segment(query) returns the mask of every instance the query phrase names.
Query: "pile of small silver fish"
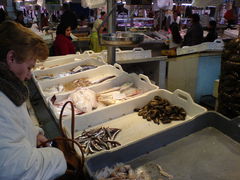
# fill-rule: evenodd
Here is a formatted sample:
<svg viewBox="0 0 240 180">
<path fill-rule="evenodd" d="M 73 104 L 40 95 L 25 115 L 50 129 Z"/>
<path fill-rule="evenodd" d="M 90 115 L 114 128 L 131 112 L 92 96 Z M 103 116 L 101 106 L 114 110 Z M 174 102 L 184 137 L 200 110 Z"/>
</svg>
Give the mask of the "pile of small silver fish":
<svg viewBox="0 0 240 180">
<path fill-rule="evenodd" d="M 86 154 L 92 154 L 96 152 L 98 152 L 102 150 L 110 150 L 110 149 L 121 145 L 119 142 L 115 141 L 115 139 L 117 135 L 121 130 L 122 129 L 105 127 L 99 127 L 101 128 L 93 129 L 92 129 L 88 131 L 83 131 L 81 135 L 77 138 L 76 139 L 82 146 L 85 153 Z"/>
</svg>

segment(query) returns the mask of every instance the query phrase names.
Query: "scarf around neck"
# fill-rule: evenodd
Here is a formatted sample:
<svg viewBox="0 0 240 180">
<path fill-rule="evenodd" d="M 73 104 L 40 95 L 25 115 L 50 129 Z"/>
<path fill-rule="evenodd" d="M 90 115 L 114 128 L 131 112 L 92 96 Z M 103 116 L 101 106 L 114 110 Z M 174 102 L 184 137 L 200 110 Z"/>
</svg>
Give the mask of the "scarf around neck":
<svg viewBox="0 0 240 180">
<path fill-rule="evenodd" d="M 11 72 L 6 64 L 2 62 L 0 62 L 0 91 L 2 91 L 16 106 L 20 106 L 27 100 L 28 96 L 28 89 L 21 80 L 18 79 L 13 72 Z"/>
</svg>

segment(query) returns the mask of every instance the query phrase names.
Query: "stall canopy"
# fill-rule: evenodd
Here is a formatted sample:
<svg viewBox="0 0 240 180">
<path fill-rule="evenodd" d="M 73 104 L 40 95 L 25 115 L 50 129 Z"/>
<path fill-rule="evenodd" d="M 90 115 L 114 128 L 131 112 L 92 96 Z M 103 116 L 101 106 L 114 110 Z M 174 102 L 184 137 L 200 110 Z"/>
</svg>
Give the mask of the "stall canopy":
<svg viewBox="0 0 240 180">
<path fill-rule="evenodd" d="M 193 0 L 192 6 L 203 8 L 204 8 L 208 6 L 216 6 L 216 7 L 220 5 L 225 1 L 223 0 Z"/>
</svg>

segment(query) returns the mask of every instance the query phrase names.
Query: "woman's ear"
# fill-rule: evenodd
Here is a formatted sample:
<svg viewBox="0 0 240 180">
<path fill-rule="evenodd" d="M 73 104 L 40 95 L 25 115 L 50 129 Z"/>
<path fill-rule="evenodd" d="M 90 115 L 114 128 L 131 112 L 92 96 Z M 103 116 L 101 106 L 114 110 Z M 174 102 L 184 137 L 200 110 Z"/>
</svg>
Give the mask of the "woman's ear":
<svg viewBox="0 0 240 180">
<path fill-rule="evenodd" d="M 15 52 L 13 50 L 9 50 L 11 51 L 8 51 L 6 58 L 7 65 L 10 67 L 15 61 Z"/>
</svg>

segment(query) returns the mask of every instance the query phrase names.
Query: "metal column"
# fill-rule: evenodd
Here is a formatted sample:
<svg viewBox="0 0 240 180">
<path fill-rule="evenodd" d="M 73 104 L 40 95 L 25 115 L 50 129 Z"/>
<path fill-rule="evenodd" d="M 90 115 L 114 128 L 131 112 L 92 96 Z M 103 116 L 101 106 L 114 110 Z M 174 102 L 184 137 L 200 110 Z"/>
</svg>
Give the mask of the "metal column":
<svg viewBox="0 0 240 180">
<path fill-rule="evenodd" d="M 116 8 L 109 17 L 108 22 L 108 33 L 115 33 L 116 29 Z M 116 61 L 116 55 L 115 48 L 113 47 L 108 47 L 107 52 L 108 52 L 107 61 L 110 64 L 114 64 Z M 111 13 L 110 12 L 114 6 L 115 4 L 115 0 L 107 0 L 107 13 Z"/>
</svg>

